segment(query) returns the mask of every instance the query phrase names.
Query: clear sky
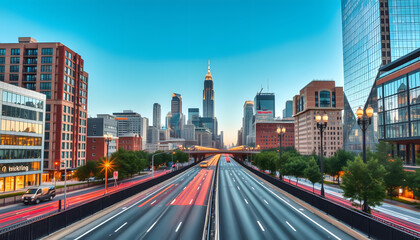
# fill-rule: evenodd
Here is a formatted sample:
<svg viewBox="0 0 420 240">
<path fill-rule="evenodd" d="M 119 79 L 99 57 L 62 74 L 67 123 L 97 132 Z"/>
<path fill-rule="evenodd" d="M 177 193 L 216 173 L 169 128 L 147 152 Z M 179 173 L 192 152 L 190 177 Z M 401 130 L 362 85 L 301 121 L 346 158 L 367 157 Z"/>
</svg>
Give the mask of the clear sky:
<svg viewBox="0 0 420 240">
<path fill-rule="evenodd" d="M 131 109 L 152 120 L 152 104 L 158 101 L 162 106 L 162 122 L 169 111 L 172 92 L 181 93 L 183 98 L 183 112 L 187 114 L 188 107 L 199 107 L 202 115 L 202 94 L 208 59 L 210 59 L 215 93 L 215 112 L 219 122 L 219 129 L 225 133 L 225 144 L 237 143 L 237 130 L 241 127 L 244 100 L 253 100 L 260 88 L 276 94 L 276 115 L 281 116 L 286 100 L 290 99 L 311 80 L 318 79 L 336 80 L 339 86 L 343 86 L 342 46 L 340 1 L 334 0 L 275 0 L 235 1 L 223 0 L 213 1 L 193 0 L 107 1 L 82 0 L 64 1 L 27 0 L 13 1 L 0 0 L 0 42 L 17 42 L 19 36 L 30 36 L 41 42 L 61 42 L 80 54 L 85 59 L 85 70 L 89 73 L 88 114 L 93 117 L 100 113 L 110 113 Z"/>
</svg>

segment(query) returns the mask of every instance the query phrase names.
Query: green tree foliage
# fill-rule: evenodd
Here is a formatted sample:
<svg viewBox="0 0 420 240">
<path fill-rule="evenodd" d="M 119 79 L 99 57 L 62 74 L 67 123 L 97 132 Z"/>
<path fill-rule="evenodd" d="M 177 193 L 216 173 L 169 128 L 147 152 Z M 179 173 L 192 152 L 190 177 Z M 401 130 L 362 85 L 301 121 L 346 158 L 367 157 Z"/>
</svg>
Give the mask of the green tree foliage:
<svg viewBox="0 0 420 240">
<path fill-rule="evenodd" d="M 294 148 L 282 153 L 282 157 L 277 159 L 276 164 L 276 169 L 279 171 L 280 179 L 282 179 L 282 176 L 289 175 L 291 175 L 289 170 L 286 166 L 291 160 L 291 159 L 295 157 L 300 156 L 300 155 Z"/>
<path fill-rule="evenodd" d="M 184 153 L 183 151 L 177 150 L 173 152 L 175 152 L 175 153 L 173 157 L 174 161 L 175 162 L 179 161 L 179 163 L 188 162 L 189 158 L 188 160 L 188 154 Z"/>
<path fill-rule="evenodd" d="M 304 175 L 308 180 L 312 182 L 313 186 L 313 193 L 314 191 L 314 184 L 316 183 L 320 183 L 321 181 L 321 176 L 320 169 L 316 161 L 313 157 L 310 157 L 307 167 L 304 170 Z"/>
<path fill-rule="evenodd" d="M 396 190 L 400 187 L 404 185 L 404 181 L 406 173 L 405 172 L 403 168 L 403 163 L 401 159 L 397 158 L 395 159 L 390 159 L 385 162 L 384 166 L 386 170 L 387 173 L 384 179 L 386 188 L 389 196 L 390 196 L 392 200 L 392 197 L 398 195 L 398 193 Z"/>
<path fill-rule="evenodd" d="M 355 155 L 350 152 L 343 150 L 338 150 L 335 154 L 335 155 L 325 159 L 324 164 L 325 162 L 325 173 L 329 174 L 331 176 L 337 177 L 338 184 L 340 184 L 340 173 L 346 165 L 348 161 L 353 161 Z"/>
<path fill-rule="evenodd" d="M 304 177 L 304 172 L 307 166 L 307 162 L 305 160 L 303 156 L 294 156 L 285 164 L 285 168 L 288 176 L 289 175 L 294 176 L 296 179 L 296 186 L 298 183 L 298 181 L 300 177 Z"/>
<path fill-rule="evenodd" d="M 405 178 L 405 182 L 404 186 L 405 186 L 411 191 L 413 191 L 413 195 L 418 198 L 420 198 L 420 170 L 416 170 L 415 172 L 407 172 Z"/>
<path fill-rule="evenodd" d="M 354 161 L 349 161 L 344 169 L 343 182 L 342 188 L 344 192 L 344 197 L 348 198 L 352 201 L 354 206 L 362 206 L 365 197 L 369 206 L 376 206 L 381 204 L 385 197 L 385 183 L 384 178 L 386 174 L 386 170 L 383 166 L 379 164 L 377 159 L 372 158 L 365 164 L 360 156 L 357 156 Z"/>
<path fill-rule="evenodd" d="M 98 163 L 95 161 L 87 161 L 85 165 L 81 166 L 76 169 L 75 175 L 78 179 L 82 181 L 86 179 L 87 178 L 97 175 L 98 171 Z"/>
<path fill-rule="evenodd" d="M 256 154 L 253 158 L 254 165 L 261 169 L 262 170 L 268 170 L 272 173 L 275 173 L 276 169 L 276 162 L 278 161 L 279 155 L 274 151 L 263 151 L 263 152 Z"/>
</svg>

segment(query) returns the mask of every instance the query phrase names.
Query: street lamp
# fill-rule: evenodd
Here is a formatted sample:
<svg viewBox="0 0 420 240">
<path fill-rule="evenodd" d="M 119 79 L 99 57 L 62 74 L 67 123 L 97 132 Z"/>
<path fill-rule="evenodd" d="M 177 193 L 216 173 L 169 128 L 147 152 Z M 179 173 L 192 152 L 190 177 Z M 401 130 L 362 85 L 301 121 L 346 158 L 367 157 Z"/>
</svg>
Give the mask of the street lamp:
<svg viewBox="0 0 420 240">
<path fill-rule="evenodd" d="M 281 160 L 282 152 L 282 138 L 286 131 L 286 128 L 282 127 L 279 126 L 276 131 L 279 137 L 279 156 Z M 282 179 L 282 177 L 279 171 L 279 179 Z"/>
<path fill-rule="evenodd" d="M 364 112 L 360 106 L 357 110 L 356 113 L 357 118 L 358 118 L 357 122 L 362 131 L 363 135 L 362 137 L 363 157 L 363 162 L 366 163 L 366 144 L 365 140 L 366 136 L 366 131 L 371 124 L 371 120 L 373 115 L 374 110 L 373 109 L 369 104 L 367 108 Z M 363 211 L 368 212 L 368 206 L 366 197 L 364 197 Z"/>
<path fill-rule="evenodd" d="M 107 194 L 107 176 L 108 168 L 110 168 L 111 164 L 110 165 L 108 154 L 109 156 L 109 144 L 112 140 L 112 134 L 106 134 L 108 135 L 104 135 L 104 137 L 106 144 L 107 148 L 106 157 L 106 161 L 104 165 L 105 171 L 105 194 Z"/>
<path fill-rule="evenodd" d="M 321 115 L 316 115 L 315 117 L 317 124 L 317 128 L 318 128 L 320 132 L 321 148 L 320 153 L 321 171 L 321 196 L 325 197 L 324 190 L 324 178 L 323 174 L 324 174 L 323 151 L 323 131 L 327 128 L 328 116 L 329 115 L 325 114 L 321 117 Z"/>
</svg>

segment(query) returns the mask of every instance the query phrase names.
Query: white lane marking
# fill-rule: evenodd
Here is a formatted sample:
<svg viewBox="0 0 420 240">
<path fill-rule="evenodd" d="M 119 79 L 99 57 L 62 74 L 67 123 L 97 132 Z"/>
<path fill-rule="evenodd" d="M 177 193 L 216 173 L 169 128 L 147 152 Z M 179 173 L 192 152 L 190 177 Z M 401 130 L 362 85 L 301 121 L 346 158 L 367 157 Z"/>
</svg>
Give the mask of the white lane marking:
<svg viewBox="0 0 420 240">
<path fill-rule="evenodd" d="M 296 229 L 287 221 L 285 222 L 290 226 L 288 227 L 292 228 L 292 231 L 293 229 L 296 233 Z"/>
<path fill-rule="evenodd" d="M 126 221 L 125 223 L 115 230 L 114 232 L 117 232 L 118 231 L 128 223 Z"/>
<path fill-rule="evenodd" d="M 198 191 L 200 187 L 198 187 L 197 189 Z"/>
<path fill-rule="evenodd" d="M 264 202 L 268 205 L 268 203 L 264 198 Z"/>
<path fill-rule="evenodd" d="M 170 204 L 172 205 L 176 200 L 175 198 Z"/>
<path fill-rule="evenodd" d="M 153 205 L 156 201 L 155 199 L 150 205 Z"/>
<path fill-rule="evenodd" d="M 239 186 L 237 186 L 238 190 L 240 190 Z"/>
<path fill-rule="evenodd" d="M 193 200 L 192 198 L 189 204 L 190 206 Z"/>
<path fill-rule="evenodd" d="M 302 215 L 309 220 L 322 229 L 331 235 L 335 238 L 339 240 L 341 240 L 342 239 L 335 235 L 324 227 L 322 226 L 318 223 L 296 208 L 282 198 L 280 197 L 272 191 L 262 184 L 261 184 L 258 182 L 246 172 L 245 172 L 249 177 L 258 183 L 263 187 L 266 189 L 279 199 L 285 203 L 290 207 Z"/>
<path fill-rule="evenodd" d="M 258 220 L 257 222 L 258 224 L 262 230 L 262 231 L 266 231 L 265 230 L 262 225 Z"/>
<path fill-rule="evenodd" d="M 300 211 L 304 211 L 304 209 L 303 208 L 299 208 Z"/>
<path fill-rule="evenodd" d="M 254 187 L 250 187 L 254 190 L 255 190 Z"/>
<path fill-rule="evenodd" d="M 96 229 L 114 218 L 123 213 L 129 209 L 137 205 L 148 198 L 150 196 L 158 192 L 167 187 L 172 183 L 176 181 L 179 177 L 178 178 L 173 181 L 172 181 L 165 185 L 153 192 L 147 195 L 147 196 L 140 200 L 136 202 L 130 206 L 126 208 L 109 218 L 92 228 L 84 233 L 78 237 L 73 240 L 78 240 Z M 191 171 L 190 169 L 189 171 Z M 185 172 L 184 174 L 186 174 Z"/>
<path fill-rule="evenodd" d="M 121 209 L 126 209 L 128 207 L 124 207 Z"/>
<path fill-rule="evenodd" d="M 180 222 L 177 227 L 175 231 L 176 232 L 178 232 L 179 229 L 182 224 L 182 222 Z"/>
<path fill-rule="evenodd" d="M 182 189 L 185 190 L 187 188 L 185 187 Z"/>
<path fill-rule="evenodd" d="M 147 231 L 148 232 L 152 229 L 157 222 L 156 220 L 153 224 Z"/>
<path fill-rule="evenodd" d="M 236 182 L 234 178 L 233 177 L 233 181 Z"/>
<path fill-rule="evenodd" d="M 244 199 L 246 203 L 247 205 L 248 203 L 249 202 L 245 199 Z"/>
</svg>

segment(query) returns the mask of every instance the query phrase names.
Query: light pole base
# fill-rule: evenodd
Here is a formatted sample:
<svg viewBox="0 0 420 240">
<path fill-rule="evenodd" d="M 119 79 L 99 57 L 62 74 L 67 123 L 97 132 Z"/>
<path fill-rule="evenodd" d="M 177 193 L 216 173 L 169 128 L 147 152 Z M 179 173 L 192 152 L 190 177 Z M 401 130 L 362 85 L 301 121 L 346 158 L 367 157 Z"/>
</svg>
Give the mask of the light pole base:
<svg viewBox="0 0 420 240">
<path fill-rule="evenodd" d="M 325 197 L 324 188 L 322 185 L 321 190 L 321 196 L 324 197 Z"/>
</svg>

